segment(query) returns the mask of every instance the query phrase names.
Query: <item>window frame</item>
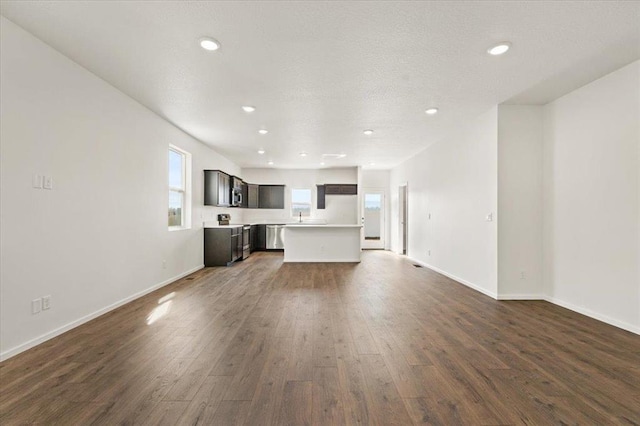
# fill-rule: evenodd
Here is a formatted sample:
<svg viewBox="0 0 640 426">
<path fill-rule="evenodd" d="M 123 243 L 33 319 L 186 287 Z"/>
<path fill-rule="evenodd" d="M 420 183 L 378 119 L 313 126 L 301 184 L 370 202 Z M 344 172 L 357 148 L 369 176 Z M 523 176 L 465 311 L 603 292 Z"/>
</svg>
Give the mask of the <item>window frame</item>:
<svg viewBox="0 0 640 426">
<path fill-rule="evenodd" d="M 176 192 L 182 194 L 181 217 L 181 224 L 179 225 L 169 226 L 167 221 L 168 229 L 170 231 L 177 231 L 191 228 L 191 154 L 188 152 L 170 143 L 167 152 L 168 159 L 172 151 L 180 155 L 182 161 L 182 165 L 181 169 L 182 173 L 182 187 L 171 186 L 170 181 L 170 171 L 168 161 L 167 162 L 167 178 L 166 180 L 168 189 L 167 194 L 167 209 L 169 208 L 170 196 L 171 192 Z"/>
<path fill-rule="evenodd" d="M 302 217 L 311 217 L 313 209 L 313 192 L 311 188 L 292 188 L 290 194 L 291 198 L 290 211 L 291 217 L 295 218 L 299 218 L 299 215 L 296 215 L 293 210 L 294 208 L 294 202 L 293 195 L 294 191 L 308 191 L 309 193 L 309 206 L 308 215 L 303 214 Z"/>
</svg>

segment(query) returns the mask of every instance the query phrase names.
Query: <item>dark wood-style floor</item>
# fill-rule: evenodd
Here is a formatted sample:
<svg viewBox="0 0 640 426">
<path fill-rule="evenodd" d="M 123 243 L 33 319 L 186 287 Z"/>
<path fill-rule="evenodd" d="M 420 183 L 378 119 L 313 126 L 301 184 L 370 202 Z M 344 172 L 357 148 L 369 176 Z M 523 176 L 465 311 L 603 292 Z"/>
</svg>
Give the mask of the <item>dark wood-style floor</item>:
<svg viewBox="0 0 640 426">
<path fill-rule="evenodd" d="M 355 424 L 398 425 L 419 424 L 469 425 L 545 424 L 640 424 L 640 337 L 544 302 L 498 302 L 427 269 L 416 268 L 407 260 L 386 251 L 364 252 L 362 264 L 282 264 L 282 253 L 258 253 L 230 268 L 207 268 L 0 364 L 0 424 L 82 424 L 324 425 Z"/>
</svg>

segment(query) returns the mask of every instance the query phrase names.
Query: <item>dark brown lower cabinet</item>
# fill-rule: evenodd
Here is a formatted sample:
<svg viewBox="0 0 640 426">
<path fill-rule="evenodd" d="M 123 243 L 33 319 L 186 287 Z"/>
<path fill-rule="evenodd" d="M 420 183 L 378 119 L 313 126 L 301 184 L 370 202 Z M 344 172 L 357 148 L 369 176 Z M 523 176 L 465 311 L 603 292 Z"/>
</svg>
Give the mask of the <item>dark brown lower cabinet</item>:
<svg viewBox="0 0 640 426">
<path fill-rule="evenodd" d="M 228 266 L 238 259 L 242 258 L 243 245 L 242 236 L 242 226 L 232 226 L 221 228 L 204 228 L 204 264 L 206 267 L 215 266 Z"/>
<path fill-rule="evenodd" d="M 266 250 L 266 225 L 251 225 L 250 233 L 251 239 L 251 252 L 256 251 L 262 251 Z"/>
</svg>

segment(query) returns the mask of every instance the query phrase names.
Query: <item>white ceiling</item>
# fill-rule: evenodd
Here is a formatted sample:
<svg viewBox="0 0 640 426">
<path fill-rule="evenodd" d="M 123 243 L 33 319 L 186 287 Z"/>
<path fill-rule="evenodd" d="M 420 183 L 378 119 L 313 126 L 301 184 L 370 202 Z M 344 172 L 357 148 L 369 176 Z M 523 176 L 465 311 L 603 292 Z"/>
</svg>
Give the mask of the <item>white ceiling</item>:
<svg viewBox="0 0 640 426">
<path fill-rule="evenodd" d="M 364 166 L 368 168 L 389 168 L 420 151 L 456 127 L 501 102 L 540 103 L 547 102 L 640 57 L 640 2 L 559 2 L 539 1 L 519 2 L 481 1 L 461 2 L 264 2 L 122 1 L 48 2 L 2 1 L 2 14 L 177 126 L 244 167 L 262 167 L 270 159 L 283 168 L 318 168 L 323 153 L 345 153 L 346 158 L 327 160 L 327 166 Z M 509 40 L 514 48 L 503 57 L 492 57 L 485 53 L 492 43 Z M 218 52 L 205 52 L 197 43 L 202 36 L 212 36 L 223 44 Z M 430 117 L 423 112 L 429 106 L 439 106 L 440 114 Z M 243 113 L 241 105 L 256 105 L 254 114 Z M 363 129 L 375 129 L 373 136 L 363 136 Z M 264 136 L 256 132 L 262 127 L 270 131 Z M 298 155 L 302 150 L 310 154 L 303 159 Z M 266 155 L 256 153 L 263 146 Z"/>
</svg>

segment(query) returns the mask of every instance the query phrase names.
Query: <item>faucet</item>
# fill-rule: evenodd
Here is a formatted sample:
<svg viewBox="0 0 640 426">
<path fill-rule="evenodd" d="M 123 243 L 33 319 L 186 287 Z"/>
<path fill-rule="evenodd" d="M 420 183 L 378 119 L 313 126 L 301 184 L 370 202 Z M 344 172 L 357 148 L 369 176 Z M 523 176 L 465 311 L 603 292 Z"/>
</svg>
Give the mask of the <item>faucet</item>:
<svg viewBox="0 0 640 426">
<path fill-rule="evenodd" d="M 302 223 L 302 214 L 303 213 L 299 212 L 299 222 Z"/>
</svg>

